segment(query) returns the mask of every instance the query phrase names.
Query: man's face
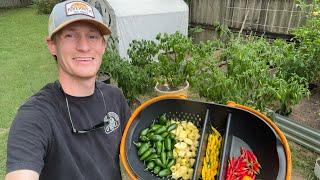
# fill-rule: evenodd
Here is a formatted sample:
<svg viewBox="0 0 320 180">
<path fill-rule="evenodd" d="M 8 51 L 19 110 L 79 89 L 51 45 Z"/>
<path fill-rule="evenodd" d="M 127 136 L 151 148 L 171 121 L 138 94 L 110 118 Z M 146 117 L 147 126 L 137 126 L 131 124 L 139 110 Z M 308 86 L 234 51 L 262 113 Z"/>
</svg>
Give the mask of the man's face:
<svg viewBox="0 0 320 180">
<path fill-rule="evenodd" d="M 89 23 L 83 22 L 75 22 L 65 27 L 57 33 L 55 40 L 54 42 L 52 39 L 47 39 L 48 47 L 51 53 L 52 54 L 57 56 L 58 67 L 59 71 L 59 77 L 87 79 L 94 78 L 100 66 L 102 61 L 102 57 L 105 51 L 106 43 L 103 37 L 100 32 L 96 27 Z"/>
</svg>

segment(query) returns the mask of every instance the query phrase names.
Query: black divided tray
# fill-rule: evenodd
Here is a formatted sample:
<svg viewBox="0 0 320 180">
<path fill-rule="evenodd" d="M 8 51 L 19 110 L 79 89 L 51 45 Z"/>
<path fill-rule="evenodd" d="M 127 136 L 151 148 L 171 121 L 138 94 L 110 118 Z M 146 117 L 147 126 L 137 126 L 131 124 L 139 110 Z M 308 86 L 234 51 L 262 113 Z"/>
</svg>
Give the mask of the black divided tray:
<svg viewBox="0 0 320 180">
<path fill-rule="evenodd" d="M 201 179 L 201 171 L 207 143 L 208 133 L 211 126 L 215 127 L 223 136 L 223 145 L 220 151 L 220 156 L 218 178 L 215 178 L 221 180 L 225 179 L 229 157 L 240 156 L 240 147 L 244 147 L 253 151 L 262 167 L 260 174 L 255 178 L 260 179 L 285 179 L 286 171 L 286 158 L 283 145 L 274 130 L 265 122 L 256 115 L 244 110 L 223 105 L 211 103 L 207 103 L 181 99 L 164 99 L 151 104 L 143 109 L 132 123 L 129 129 L 126 140 L 125 151 L 128 163 L 132 170 L 139 179 L 149 180 L 152 179 L 162 179 L 145 170 L 145 165 L 138 159 L 137 152 L 137 148 L 133 145 L 132 141 L 138 141 L 139 134 L 141 130 L 151 125 L 154 120 L 164 113 L 170 118 L 178 118 L 183 120 L 192 121 L 198 128 L 201 134 L 199 146 L 194 167 L 193 179 Z"/>
</svg>

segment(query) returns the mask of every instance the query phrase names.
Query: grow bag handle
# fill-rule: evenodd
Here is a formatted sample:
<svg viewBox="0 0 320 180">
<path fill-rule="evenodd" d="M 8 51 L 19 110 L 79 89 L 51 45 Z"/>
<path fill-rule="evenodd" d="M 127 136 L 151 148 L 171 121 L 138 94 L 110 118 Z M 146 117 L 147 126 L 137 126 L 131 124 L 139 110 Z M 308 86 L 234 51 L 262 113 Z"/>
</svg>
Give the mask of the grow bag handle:
<svg viewBox="0 0 320 180">
<path fill-rule="evenodd" d="M 286 180 L 291 180 L 291 173 L 292 165 L 291 158 L 291 154 L 288 142 L 286 138 L 282 132 L 276 125 L 274 122 L 273 122 L 266 116 L 260 112 L 249 107 L 242 105 L 236 104 L 236 103 L 232 101 L 228 101 L 227 104 L 228 106 L 233 107 L 239 108 L 245 110 L 246 110 L 256 115 L 262 119 L 272 127 L 275 131 L 279 137 L 284 147 L 285 152 L 286 156 L 286 165 L 287 163 L 286 170 Z"/>
<path fill-rule="evenodd" d="M 187 97 L 183 95 L 163 95 L 151 99 L 143 103 L 133 112 L 127 123 L 122 136 L 120 146 L 120 160 L 127 173 L 132 180 L 137 180 L 137 178 L 131 169 L 128 163 L 127 164 L 127 159 L 125 151 L 125 145 L 126 137 L 128 133 L 130 126 L 131 125 L 133 121 L 143 109 L 151 104 L 164 99 L 186 99 Z"/>
</svg>

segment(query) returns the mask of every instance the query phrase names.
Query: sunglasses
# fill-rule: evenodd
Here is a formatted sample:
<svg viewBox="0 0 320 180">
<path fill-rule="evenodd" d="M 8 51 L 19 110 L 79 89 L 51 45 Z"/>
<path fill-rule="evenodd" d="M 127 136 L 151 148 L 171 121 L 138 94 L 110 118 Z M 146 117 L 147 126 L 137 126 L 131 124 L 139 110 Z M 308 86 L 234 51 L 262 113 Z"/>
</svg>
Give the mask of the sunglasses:
<svg viewBox="0 0 320 180">
<path fill-rule="evenodd" d="M 84 134 L 90 132 L 106 127 L 109 123 L 110 122 L 102 122 L 95 125 L 90 128 L 81 130 L 77 130 L 74 125 L 71 115 L 70 109 L 69 106 L 69 102 L 67 98 L 67 96 L 63 90 L 62 87 L 61 89 L 63 92 L 65 96 L 65 100 L 67 108 L 69 118 L 72 129 L 72 132 L 75 134 Z M 102 97 L 104 105 L 105 111 L 106 113 L 107 111 L 106 105 L 103 93 L 98 87 L 96 87 L 100 93 Z"/>
</svg>

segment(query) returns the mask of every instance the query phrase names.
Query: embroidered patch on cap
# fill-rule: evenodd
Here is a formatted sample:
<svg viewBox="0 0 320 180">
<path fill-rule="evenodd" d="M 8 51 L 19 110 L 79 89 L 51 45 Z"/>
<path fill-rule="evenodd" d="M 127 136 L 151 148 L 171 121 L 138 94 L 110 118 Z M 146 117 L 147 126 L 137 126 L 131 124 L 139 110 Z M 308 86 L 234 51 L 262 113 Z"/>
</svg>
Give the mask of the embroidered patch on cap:
<svg viewBox="0 0 320 180">
<path fill-rule="evenodd" d="M 94 15 L 92 7 L 91 8 L 88 4 L 81 2 L 70 2 L 65 5 L 66 11 L 67 16 L 76 15 L 80 15 L 78 14 L 85 15 L 95 18 L 94 17 Z"/>
</svg>

